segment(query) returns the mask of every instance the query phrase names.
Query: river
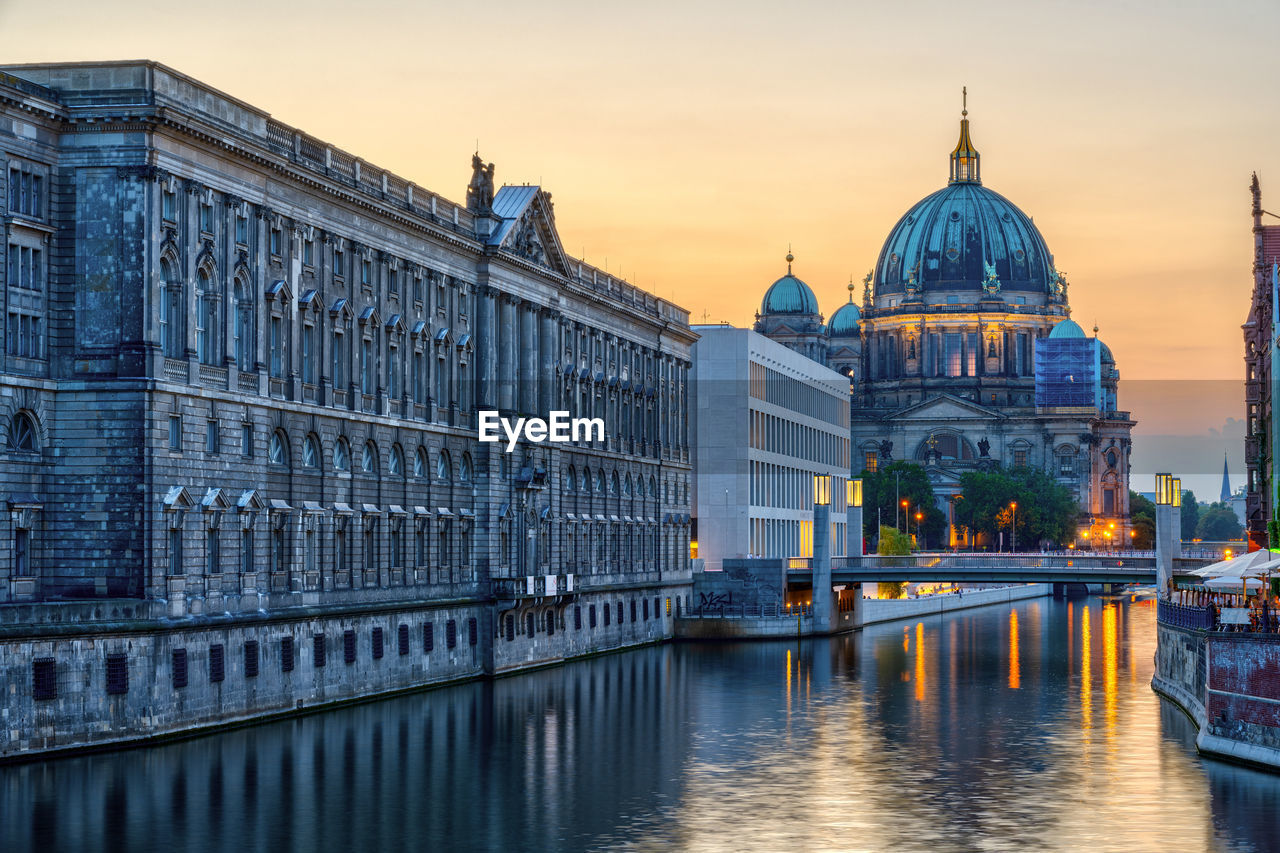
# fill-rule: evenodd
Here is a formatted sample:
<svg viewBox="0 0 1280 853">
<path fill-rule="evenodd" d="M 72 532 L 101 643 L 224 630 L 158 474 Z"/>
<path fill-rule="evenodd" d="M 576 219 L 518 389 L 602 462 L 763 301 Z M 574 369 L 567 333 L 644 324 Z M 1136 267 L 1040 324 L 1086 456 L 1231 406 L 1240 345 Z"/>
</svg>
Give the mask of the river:
<svg viewBox="0 0 1280 853">
<path fill-rule="evenodd" d="M 462 850 L 987 850 L 1260 851 L 1280 848 L 1280 777 L 1199 758 L 1190 721 L 1150 690 L 1155 638 L 1153 601 L 1126 598 L 1058 602 L 1042 599 L 875 627 L 833 640 L 668 645 L 611 655 L 489 682 L 461 685 L 158 746 L 0 767 L 0 850 L 267 851 Z"/>
</svg>

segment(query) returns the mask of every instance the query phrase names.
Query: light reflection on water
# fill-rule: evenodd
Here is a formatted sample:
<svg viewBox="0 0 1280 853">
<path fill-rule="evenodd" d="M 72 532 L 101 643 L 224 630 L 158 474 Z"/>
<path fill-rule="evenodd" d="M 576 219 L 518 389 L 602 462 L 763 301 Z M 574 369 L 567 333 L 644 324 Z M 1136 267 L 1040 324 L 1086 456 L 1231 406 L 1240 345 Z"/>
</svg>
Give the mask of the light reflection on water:
<svg viewBox="0 0 1280 853">
<path fill-rule="evenodd" d="M 1155 607 L 1143 600 L 1039 601 L 880 626 L 831 641 L 666 645 L 481 684 L 460 686 L 154 748 L 0 768 L 0 849 L 253 850 L 585 849 L 802 850 L 1268 850 L 1279 845 L 1280 778 L 1199 759 L 1190 721 L 1150 691 Z"/>
</svg>

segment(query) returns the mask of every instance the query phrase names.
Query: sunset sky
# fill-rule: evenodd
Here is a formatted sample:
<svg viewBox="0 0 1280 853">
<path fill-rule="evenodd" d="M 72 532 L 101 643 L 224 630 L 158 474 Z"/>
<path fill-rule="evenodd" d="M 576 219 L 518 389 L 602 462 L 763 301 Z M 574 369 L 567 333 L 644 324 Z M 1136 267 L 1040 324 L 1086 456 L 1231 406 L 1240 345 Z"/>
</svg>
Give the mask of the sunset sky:
<svg viewBox="0 0 1280 853">
<path fill-rule="evenodd" d="M 1280 209 L 1280 4 L 1269 2 L 937 2 L 859 3 L 811 2 L 493 2 L 482 4 L 397 1 L 287 3 L 229 0 L 188 13 L 182 4 L 0 0 L 0 56 L 4 62 L 144 58 L 160 61 L 272 113 L 277 118 L 454 199 L 463 199 L 476 141 L 502 183 L 540 183 L 555 195 L 558 228 L 566 249 L 691 309 L 694 319 L 748 324 L 768 284 L 785 271 L 787 245 L 827 315 L 847 299 L 846 283 L 868 272 L 889 229 L 913 202 L 944 184 L 958 129 L 961 85 L 968 87 L 973 139 L 982 156 L 983 181 L 1031 214 L 1069 280 L 1073 316 L 1085 328 L 1098 324 L 1126 379 L 1221 380 L 1198 385 L 1213 401 L 1188 407 L 1160 405 L 1160 391 L 1120 399 L 1140 419 L 1138 457 L 1152 453 L 1160 433 L 1207 437 L 1241 412 L 1241 325 L 1248 309 L 1251 251 L 1248 180 L 1255 169 L 1262 180 L 1264 207 Z M 1243 473 L 1242 445 L 1226 440 L 1236 479 Z"/>
</svg>

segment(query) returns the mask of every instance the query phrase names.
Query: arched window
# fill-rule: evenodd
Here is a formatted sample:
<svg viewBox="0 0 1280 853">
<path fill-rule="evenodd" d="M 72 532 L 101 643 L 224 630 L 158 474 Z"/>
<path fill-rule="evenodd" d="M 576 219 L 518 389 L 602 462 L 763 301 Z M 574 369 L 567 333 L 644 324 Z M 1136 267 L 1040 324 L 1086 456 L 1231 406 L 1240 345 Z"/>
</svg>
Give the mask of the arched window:
<svg viewBox="0 0 1280 853">
<path fill-rule="evenodd" d="M 234 285 L 235 312 L 233 333 L 234 337 L 234 357 L 239 371 L 250 372 L 254 370 L 254 312 L 249 284 L 243 276 L 237 276 Z"/>
<path fill-rule="evenodd" d="M 9 433 L 9 445 L 11 450 L 23 452 L 37 452 L 37 446 L 36 431 L 33 419 L 26 412 L 19 412 L 12 416 Z"/>
<path fill-rule="evenodd" d="M 418 478 L 424 478 L 428 476 L 428 465 L 427 452 L 424 447 L 419 447 L 415 454 L 414 463 L 414 476 Z"/>
<path fill-rule="evenodd" d="M 595 491 L 598 494 L 603 494 L 605 490 L 605 476 L 602 469 L 596 472 Z"/>
<path fill-rule="evenodd" d="M 209 272 L 202 268 L 197 273 L 196 338 L 197 356 L 201 363 L 213 365 L 220 363 L 219 346 L 217 295 Z"/>
<path fill-rule="evenodd" d="M 438 480 L 445 481 L 450 481 L 452 476 L 452 468 L 448 453 L 442 450 L 437 458 L 436 475 Z"/>
<path fill-rule="evenodd" d="M 472 479 L 473 470 L 472 469 L 472 461 L 470 455 L 464 453 L 460 462 L 460 481 L 464 483 L 469 483 Z"/>
<path fill-rule="evenodd" d="M 619 490 L 619 478 L 617 472 L 614 470 L 611 474 L 609 482 L 609 493 L 613 495 L 617 495 Z"/>
<path fill-rule="evenodd" d="M 186 313 L 182 282 L 171 259 L 166 258 L 161 260 L 162 283 L 160 297 L 160 317 L 162 350 L 167 358 L 183 358 L 185 346 L 184 321 Z"/>
<path fill-rule="evenodd" d="M 340 437 L 336 443 L 334 449 L 334 466 L 335 470 L 345 472 L 350 470 L 350 454 L 349 447 L 345 438 Z"/>
<path fill-rule="evenodd" d="M 633 487 L 631 475 L 627 474 L 623 481 L 623 494 L 627 497 L 631 497 L 633 493 Z"/>
<path fill-rule="evenodd" d="M 591 489 L 592 477 L 589 467 L 584 467 L 582 478 L 582 483 L 581 488 L 584 493 L 589 493 Z"/>
<path fill-rule="evenodd" d="M 276 465 L 289 466 L 289 461 L 288 440 L 286 435 L 283 430 L 278 430 L 273 433 L 269 443 L 269 463 Z"/>
<path fill-rule="evenodd" d="M 371 474 L 376 474 L 378 469 L 377 462 L 377 448 L 373 441 L 370 440 L 364 445 L 361 462 L 361 468 L 364 473 Z"/>
<path fill-rule="evenodd" d="M 567 466 L 563 475 L 563 491 L 566 493 L 572 493 L 576 491 L 576 478 L 574 470 L 572 466 Z"/>
<path fill-rule="evenodd" d="M 308 434 L 304 440 L 302 459 L 302 466 L 308 468 L 316 468 L 319 464 L 320 454 L 319 443 L 314 435 Z"/>
<path fill-rule="evenodd" d="M 401 476 L 403 472 L 403 466 L 402 451 L 398 445 L 393 445 L 390 454 L 388 462 L 388 471 L 391 476 Z"/>
</svg>

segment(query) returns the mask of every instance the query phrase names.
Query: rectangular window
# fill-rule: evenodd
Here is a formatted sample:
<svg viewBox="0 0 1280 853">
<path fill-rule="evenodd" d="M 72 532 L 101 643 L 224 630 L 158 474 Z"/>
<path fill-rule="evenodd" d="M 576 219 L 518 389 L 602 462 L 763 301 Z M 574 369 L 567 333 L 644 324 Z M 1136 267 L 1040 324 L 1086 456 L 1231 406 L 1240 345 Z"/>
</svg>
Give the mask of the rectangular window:
<svg viewBox="0 0 1280 853">
<path fill-rule="evenodd" d="M 504 621 L 504 629 L 505 637 L 508 642 L 513 642 L 515 637 L 515 623 L 514 616 L 510 614 L 506 614 Z"/>
<path fill-rule="evenodd" d="M 423 626 L 423 641 L 424 653 L 429 653 L 433 651 L 434 647 L 434 627 L 433 622 L 426 622 Z"/>
<path fill-rule="evenodd" d="M 321 633 L 313 635 L 313 666 L 317 668 L 324 667 L 326 662 L 326 650 L 325 635 Z"/>
<path fill-rule="evenodd" d="M 1107 515 L 1115 514 L 1115 490 L 1108 488 L 1103 491 L 1103 512 Z"/>
<path fill-rule="evenodd" d="M 281 670 L 285 673 L 293 671 L 295 666 L 295 645 L 293 636 L 286 636 L 281 638 Z"/>
<path fill-rule="evenodd" d="M 248 218 L 237 214 L 235 222 L 235 239 L 238 244 L 248 244 Z"/>
<path fill-rule="evenodd" d="M 162 194 L 162 218 L 171 221 L 176 221 L 176 193 L 166 189 Z"/>
<path fill-rule="evenodd" d="M 315 347 L 316 329 L 315 325 L 304 325 L 302 337 L 302 370 L 304 383 L 315 384 L 316 380 L 315 362 L 316 358 Z"/>
<path fill-rule="evenodd" d="M 375 660 L 383 658 L 384 646 L 384 633 L 382 627 L 374 627 L 372 630 L 372 656 Z"/>
<path fill-rule="evenodd" d="M 345 276 L 345 260 L 343 251 L 339 248 L 335 248 L 334 253 L 334 273 L 335 277 L 341 278 Z"/>
<path fill-rule="evenodd" d="M 251 458 L 254 454 L 253 449 L 253 428 L 251 424 L 243 423 L 241 433 L 241 452 L 242 456 Z"/>
<path fill-rule="evenodd" d="M 128 678 L 127 655 L 120 653 L 106 655 L 106 692 L 110 695 L 122 695 L 128 693 Z"/>
<path fill-rule="evenodd" d="M 219 440 L 218 421 L 214 419 L 209 419 L 206 425 L 206 453 L 215 455 L 219 453 Z"/>
<path fill-rule="evenodd" d="M 185 688 L 188 684 L 188 656 L 186 648 L 177 648 L 172 651 L 171 660 L 172 685 L 174 689 L 178 689 Z"/>
<path fill-rule="evenodd" d="M 247 640 L 244 645 L 244 673 L 246 678 L 257 677 L 259 670 L 259 653 L 258 642 L 255 640 Z"/>
<path fill-rule="evenodd" d="M 361 264 L 361 273 L 360 280 L 362 285 L 370 285 L 372 282 L 372 262 L 367 259 L 362 259 Z"/>
<path fill-rule="evenodd" d="M 241 571 L 247 574 L 255 570 L 253 530 L 244 528 L 241 532 Z"/>
<path fill-rule="evenodd" d="M 56 699 L 57 695 L 56 670 L 55 658 L 38 658 L 32 661 L 32 696 L 34 700 L 39 701 Z"/>
<path fill-rule="evenodd" d="M 409 654 L 410 648 L 410 641 L 409 626 L 402 622 L 398 627 L 397 635 L 398 645 L 398 649 L 400 656 L 405 656 Z"/>
<path fill-rule="evenodd" d="M 388 285 L 388 290 L 391 295 L 399 296 L 399 282 L 398 271 L 395 269 L 388 269 L 387 275 Z"/>
<path fill-rule="evenodd" d="M 1014 467 L 1027 467 L 1027 451 L 1023 449 L 1015 449 L 1013 455 Z"/>
<path fill-rule="evenodd" d="M 583 626 L 581 606 L 575 606 L 574 611 L 574 622 L 575 630 L 581 630 Z"/>
<path fill-rule="evenodd" d="M 217 683 L 224 681 L 225 677 L 225 649 L 223 644 L 215 644 L 210 646 L 209 659 L 209 674 L 210 682 Z"/>
<path fill-rule="evenodd" d="M 283 356 L 284 338 L 283 319 L 278 316 L 272 316 L 270 320 L 270 338 L 269 342 L 270 350 L 270 376 L 274 378 L 283 378 Z"/>
<path fill-rule="evenodd" d="M 170 450 L 178 451 L 182 450 L 181 422 L 181 417 L 176 415 L 171 415 L 168 420 L 169 425 L 168 442 Z"/>
<path fill-rule="evenodd" d="M 14 546 L 13 569 L 14 575 L 18 577 L 25 577 L 32 574 L 29 564 L 29 530 L 24 528 L 16 528 L 14 532 Z"/>
<path fill-rule="evenodd" d="M 456 621 L 451 619 L 446 622 L 446 647 L 452 649 L 456 647 L 457 641 L 457 634 Z"/>
<path fill-rule="evenodd" d="M 212 205 L 200 204 L 200 230 L 203 232 L 211 233 L 213 229 L 213 210 Z"/>
<path fill-rule="evenodd" d="M 342 333 L 335 332 L 333 340 L 332 360 L 333 387 L 337 390 L 346 391 L 347 379 L 346 365 L 348 358 L 344 345 L 346 338 Z"/>
<path fill-rule="evenodd" d="M 169 567 L 170 575 L 174 576 L 183 574 L 183 558 L 182 547 L 183 543 L 182 534 L 183 532 L 181 528 L 171 528 L 169 531 Z"/>
<path fill-rule="evenodd" d="M 205 569 L 206 575 L 211 575 L 219 573 L 220 569 L 220 542 L 218 529 L 211 527 L 206 529 L 206 565 Z"/>
<path fill-rule="evenodd" d="M 869 473 L 876 473 L 878 469 L 878 452 L 873 450 L 864 452 L 864 469 Z"/>
<path fill-rule="evenodd" d="M 597 627 L 597 609 L 595 604 L 590 605 L 588 613 L 589 617 L 588 622 L 589 628 L 594 629 Z"/>
<path fill-rule="evenodd" d="M 306 240 L 303 245 L 303 264 L 309 266 L 314 266 L 314 240 Z"/>
<path fill-rule="evenodd" d="M 468 618 L 468 639 L 469 645 L 474 646 L 478 644 L 478 623 L 475 617 Z"/>
<path fill-rule="evenodd" d="M 282 233 L 280 228 L 270 228 L 269 241 L 269 247 L 271 255 L 280 255 L 282 248 Z"/>
<path fill-rule="evenodd" d="M 372 341 L 368 338 L 362 338 L 361 343 L 360 356 L 361 388 L 362 394 L 374 394 L 373 366 Z"/>
<path fill-rule="evenodd" d="M 612 607 L 606 603 L 603 607 L 603 622 L 605 627 L 609 627 L 611 623 Z"/>
<path fill-rule="evenodd" d="M 343 640 L 344 662 L 347 664 L 353 664 L 356 659 L 356 636 L 354 630 L 348 629 L 343 633 Z"/>
<path fill-rule="evenodd" d="M 637 605 L 636 600 L 632 599 L 630 602 L 630 620 L 633 624 L 637 621 Z M 620 615 L 619 621 L 622 621 Z"/>
<path fill-rule="evenodd" d="M 417 303 L 421 303 L 423 299 L 423 292 L 422 279 L 419 277 L 415 277 L 413 281 L 413 298 Z"/>
<path fill-rule="evenodd" d="M 961 335 L 957 333 L 945 333 L 943 337 L 945 349 L 944 353 L 945 375 L 949 377 L 961 377 Z"/>
</svg>

